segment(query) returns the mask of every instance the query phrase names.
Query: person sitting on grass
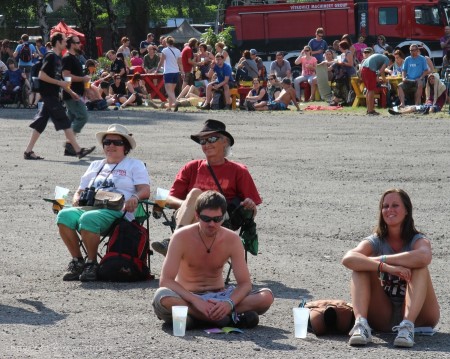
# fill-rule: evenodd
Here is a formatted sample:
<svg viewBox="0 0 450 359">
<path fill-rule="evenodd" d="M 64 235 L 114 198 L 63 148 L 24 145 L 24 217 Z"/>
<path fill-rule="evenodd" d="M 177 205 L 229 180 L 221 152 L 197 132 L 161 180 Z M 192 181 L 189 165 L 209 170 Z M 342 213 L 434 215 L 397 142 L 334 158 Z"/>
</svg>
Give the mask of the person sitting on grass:
<svg viewBox="0 0 450 359">
<path fill-rule="evenodd" d="M 293 102 L 298 111 L 300 111 L 299 105 L 296 99 L 296 93 L 289 78 L 284 78 L 281 83 L 283 89 L 279 95 L 273 101 L 265 102 L 263 101 L 254 105 L 255 111 L 274 111 L 287 110 L 290 103 Z"/>
<path fill-rule="evenodd" d="M 403 108 L 399 108 L 395 107 L 387 111 L 393 115 L 398 115 L 417 112 L 426 115 L 426 114 L 439 112 L 447 102 L 447 89 L 445 85 L 441 82 L 437 73 L 432 74 L 428 75 L 426 85 L 425 91 L 426 97 L 426 101 L 423 105 L 417 106 L 407 106 Z"/>
<path fill-rule="evenodd" d="M 414 327 L 428 326 L 433 327 L 437 325 L 440 315 L 440 309 L 432 283 L 429 268 L 432 258 L 432 254 L 430 240 L 415 228 L 410 197 L 403 189 L 391 189 L 384 192 L 379 203 L 378 224 L 375 229 L 375 233 L 361 241 L 357 246 L 346 253 L 342 260 L 343 265 L 352 270 L 351 287 L 352 304 L 356 320 L 353 328 L 350 333 L 349 345 L 365 345 L 372 341 L 370 324 L 375 330 L 384 332 L 397 331 L 398 333 L 394 341 L 394 346 L 403 347 L 412 347 L 414 343 Z"/>
<path fill-rule="evenodd" d="M 123 109 L 127 106 L 141 106 L 144 100 L 146 101 L 146 105 L 149 105 L 154 108 L 158 108 L 148 97 L 148 93 L 146 89 L 145 84 L 141 77 L 141 73 L 135 73 L 132 78 L 128 81 L 126 85 L 128 93 L 130 94 L 128 98 L 119 108 Z"/>
<path fill-rule="evenodd" d="M 227 208 L 226 198 L 222 194 L 211 190 L 202 193 L 195 203 L 195 217 L 197 222 L 182 228 L 175 232 L 170 242 L 167 255 L 163 263 L 160 280 L 160 287 L 155 293 L 152 303 L 156 316 L 166 322 L 172 322 L 172 315 L 171 310 L 173 306 L 188 306 L 188 316 L 186 326 L 188 330 L 196 327 L 209 326 L 247 328 L 253 328 L 259 324 L 259 316 L 268 310 L 274 301 L 274 296 L 269 288 L 264 288 L 253 290 L 241 240 L 236 233 L 222 226 Z M 223 276 L 223 271 L 225 264 L 230 261 L 236 281 L 236 285 L 225 287 Z"/>
</svg>

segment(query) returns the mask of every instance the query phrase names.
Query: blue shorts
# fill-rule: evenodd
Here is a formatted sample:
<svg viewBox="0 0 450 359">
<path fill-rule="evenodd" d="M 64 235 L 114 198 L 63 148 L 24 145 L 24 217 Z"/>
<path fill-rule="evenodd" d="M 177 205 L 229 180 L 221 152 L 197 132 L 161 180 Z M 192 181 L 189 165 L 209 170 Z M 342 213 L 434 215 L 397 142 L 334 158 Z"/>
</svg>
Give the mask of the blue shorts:
<svg viewBox="0 0 450 359">
<path fill-rule="evenodd" d="M 280 102 L 270 101 L 267 105 L 269 110 L 278 111 L 287 110 L 287 106 L 285 104 Z"/>
<path fill-rule="evenodd" d="M 177 84 L 179 80 L 180 73 L 176 72 L 178 73 L 165 73 L 164 76 L 164 82 L 167 83 L 173 84 Z"/>
</svg>

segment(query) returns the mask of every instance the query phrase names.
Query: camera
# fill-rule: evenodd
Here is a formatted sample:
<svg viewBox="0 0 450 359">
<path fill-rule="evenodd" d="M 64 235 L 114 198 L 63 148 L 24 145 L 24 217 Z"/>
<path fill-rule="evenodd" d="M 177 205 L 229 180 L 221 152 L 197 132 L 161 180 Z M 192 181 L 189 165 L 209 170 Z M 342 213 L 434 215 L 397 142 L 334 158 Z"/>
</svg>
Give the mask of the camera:
<svg viewBox="0 0 450 359">
<path fill-rule="evenodd" d="M 95 194 L 96 192 L 95 187 L 91 186 L 92 187 L 86 187 L 84 191 L 82 193 L 79 200 L 79 205 L 82 206 L 93 206 L 95 201 Z"/>
</svg>

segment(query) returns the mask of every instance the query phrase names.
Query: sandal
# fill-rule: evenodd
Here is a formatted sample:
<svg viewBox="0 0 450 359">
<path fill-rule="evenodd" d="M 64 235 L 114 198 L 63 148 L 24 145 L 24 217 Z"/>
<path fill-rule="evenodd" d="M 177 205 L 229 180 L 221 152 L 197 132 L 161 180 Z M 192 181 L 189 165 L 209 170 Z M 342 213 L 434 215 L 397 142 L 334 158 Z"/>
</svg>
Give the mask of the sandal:
<svg viewBox="0 0 450 359">
<path fill-rule="evenodd" d="M 29 151 L 31 152 L 24 152 L 24 159 L 29 160 L 43 160 L 44 158 L 35 154 L 34 151 Z"/>
<path fill-rule="evenodd" d="M 96 147 L 94 145 L 93 147 L 87 148 L 81 148 L 81 150 L 75 154 L 80 159 L 86 156 L 95 150 Z"/>
</svg>

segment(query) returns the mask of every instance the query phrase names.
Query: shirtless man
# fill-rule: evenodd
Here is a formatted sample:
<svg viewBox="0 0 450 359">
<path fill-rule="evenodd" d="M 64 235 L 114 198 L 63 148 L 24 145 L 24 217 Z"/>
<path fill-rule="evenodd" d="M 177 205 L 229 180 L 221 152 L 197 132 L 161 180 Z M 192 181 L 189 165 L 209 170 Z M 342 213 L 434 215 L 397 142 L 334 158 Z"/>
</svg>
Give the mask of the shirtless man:
<svg viewBox="0 0 450 359">
<path fill-rule="evenodd" d="M 289 78 L 284 78 L 281 83 L 283 89 L 274 101 L 264 102 L 259 103 L 254 105 L 256 111 L 266 111 L 270 110 L 272 111 L 287 110 L 290 103 L 292 101 L 297 109 L 297 111 L 300 111 L 300 108 L 296 99 L 296 94 L 294 89 Z"/>
<path fill-rule="evenodd" d="M 227 206 L 226 200 L 220 193 L 213 191 L 206 191 L 201 194 L 195 204 L 195 214 L 198 222 L 184 227 L 175 232 L 170 242 L 167 255 L 163 264 L 160 280 L 160 288 L 156 291 L 152 303 L 155 313 L 158 318 L 168 322 L 172 322 L 171 307 L 181 305 L 188 306 L 187 329 L 191 329 L 200 324 L 213 325 L 221 327 L 230 326 L 241 328 L 253 328 L 259 323 L 259 315 L 265 313 L 270 307 L 274 299 L 272 292 L 267 288 L 252 291 L 252 286 L 241 240 L 237 234 L 221 226 Z M 223 277 L 223 266 L 230 260 L 237 285 L 225 288 Z"/>
</svg>

